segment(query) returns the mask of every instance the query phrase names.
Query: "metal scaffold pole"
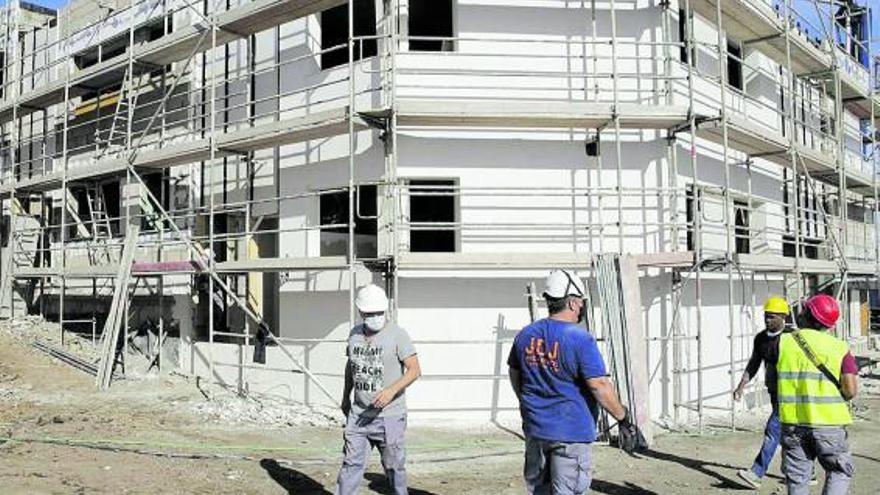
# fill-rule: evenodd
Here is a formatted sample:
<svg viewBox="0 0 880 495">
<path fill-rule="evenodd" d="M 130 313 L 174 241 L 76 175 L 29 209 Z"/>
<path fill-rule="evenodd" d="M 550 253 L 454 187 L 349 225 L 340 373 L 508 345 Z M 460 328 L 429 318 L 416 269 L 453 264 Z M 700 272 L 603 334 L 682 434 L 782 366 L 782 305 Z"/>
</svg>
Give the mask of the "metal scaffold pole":
<svg viewBox="0 0 880 495">
<path fill-rule="evenodd" d="M 400 9 L 400 0 L 391 0 L 392 5 L 388 20 L 388 24 L 390 32 L 390 41 L 388 45 L 390 65 L 388 69 L 389 86 L 388 91 L 389 99 L 386 103 L 391 110 L 391 117 L 388 126 L 388 138 L 391 142 L 391 156 L 389 162 L 390 168 L 387 182 L 390 184 L 391 198 L 390 222 L 392 250 L 391 270 L 392 290 L 392 316 L 394 322 L 399 322 L 399 300 L 400 296 L 398 260 L 400 259 L 400 221 L 401 207 L 400 209 L 401 193 L 398 172 L 398 137 L 397 133 L 398 117 L 396 109 L 397 93 L 397 55 L 400 39 L 400 23 L 398 22 Z"/>
<path fill-rule="evenodd" d="M 128 87 L 125 97 L 127 101 L 126 110 L 126 132 L 124 144 L 125 155 L 131 153 L 134 114 L 135 112 L 134 106 L 135 102 L 134 95 L 138 89 L 134 73 L 135 23 L 135 0 L 130 0 L 129 7 L 129 19 L 128 40 L 127 80 L 123 80 L 120 90 L 120 98 L 124 97 L 121 92 L 126 90 L 125 86 L 127 81 Z M 128 349 L 128 333 L 130 326 L 131 302 L 127 296 L 128 290 L 127 284 L 121 288 L 124 300 L 122 326 L 123 349 L 122 354 L 123 372 L 126 368 Z M 126 232 L 133 227 L 132 212 L 132 203 L 134 198 L 128 197 L 126 203 Z M 126 190 L 131 192 L 131 171 L 126 172 Z M 136 250 L 137 242 L 136 236 L 133 240 Z M 119 260 L 123 259 L 122 252 Z"/>
<path fill-rule="evenodd" d="M 847 246 L 849 241 L 848 226 L 849 212 L 849 199 L 848 195 L 846 162 L 845 155 L 846 151 L 845 142 L 845 129 L 841 80 L 836 59 L 834 65 L 834 83 L 835 87 L 837 123 L 836 134 L 838 143 L 836 164 L 838 168 L 839 186 L 838 192 L 839 196 L 839 212 L 840 232 L 838 257 L 842 268 L 840 275 L 841 279 L 838 294 L 838 299 L 841 304 L 842 329 L 843 328 L 842 336 L 851 337 L 848 282 L 848 274 L 845 267 L 848 254 Z"/>
<path fill-rule="evenodd" d="M 726 255 L 725 269 L 727 280 L 729 364 L 728 370 L 730 389 L 734 389 L 736 385 L 735 368 L 735 353 L 734 346 L 735 342 L 734 319 L 733 281 L 734 245 L 734 233 L 732 218 L 735 214 L 733 203 L 731 199 L 730 165 L 727 88 L 728 81 L 726 64 L 728 59 L 727 43 L 722 18 L 722 8 L 720 2 L 716 2 L 717 48 L 719 78 L 722 138 L 722 164 L 724 175 L 724 212 L 723 216 L 725 232 Z M 735 407 L 731 401 L 730 410 L 730 428 L 735 428 Z"/>
<path fill-rule="evenodd" d="M 215 240 L 215 198 L 217 194 L 216 163 L 217 150 L 216 145 L 216 91 L 217 87 L 216 68 L 217 29 L 215 23 L 211 21 L 211 48 L 205 53 L 204 61 L 210 69 L 209 112 L 209 152 L 210 156 L 207 164 L 208 172 L 208 186 L 202 189 L 208 194 L 208 207 L 209 211 L 208 228 L 208 248 L 209 257 L 207 262 L 211 271 L 215 271 L 217 255 Z M 215 367 L 214 352 L 216 300 L 215 295 L 214 277 L 210 277 L 208 281 L 208 315 L 209 351 L 209 376 L 212 381 L 215 377 Z M 214 14 L 206 12 L 213 20 Z"/>
<path fill-rule="evenodd" d="M 836 155 L 835 165 L 837 169 L 838 191 L 838 199 L 837 224 L 834 228 L 836 234 L 841 235 L 837 242 L 838 251 L 836 255 L 841 266 L 839 287 L 836 295 L 841 304 L 841 317 L 842 321 L 839 325 L 843 330 L 842 335 L 849 335 L 849 313 L 846 264 L 848 235 L 848 203 L 846 163 L 845 154 L 846 150 L 845 141 L 845 129 L 841 74 L 842 69 L 837 56 L 833 56 L 831 61 L 833 78 L 832 80 L 834 95 L 835 126 L 833 130 L 836 141 Z M 837 25 L 833 6 L 829 4 L 829 25 L 834 30 Z M 844 36 L 847 47 L 854 42 L 847 31 Z M 844 21 L 848 28 L 849 20 L 848 16 Z M 837 47 L 835 42 L 831 47 Z"/>
<path fill-rule="evenodd" d="M 260 228 L 260 219 L 253 221 L 254 214 L 250 206 L 254 198 L 253 178 L 255 175 L 253 153 L 249 152 L 246 157 L 246 166 L 248 181 L 248 202 L 246 206 L 245 223 L 248 234 L 245 238 L 245 254 L 247 259 L 252 258 L 251 245 L 254 244 L 255 257 L 261 257 L 259 240 L 263 239 L 253 231 Z M 246 61 L 248 76 L 246 82 L 246 108 L 247 116 L 246 123 L 247 127 L 253 128 L 256 119 L 255 102 L 256 97 L 254 75 L 256 68 L 255 38 L 252 34 L 245 39 Z M 250 320 L 245 319 L 243 332 L 244 336 L 243 344 L 239 342 L 238 349 L 239 363 L 237 377 L 238 394 L 245 394 L 245 385 L 244 366 L 246 361 L 245 352 L 250 346 L 250 338 L 252 327 Z M 263 281 L 265 275 L 261 275 L 258 282 L 252 279 L 252 274 L 248 273 L 244 278 L 246 301 L 253 304 L 253 292 L 257 284 Z M 260 316 L 265 318 L 266 314 L 264 299 L 260 304 Z M 273 42 L 277 48 L 277 38 Z"/>
<path fill-rule="evenodd" d="M 617 219 L 618 241 L 617 251 L 621 254 L 625 252 L 624 244 L 625 240 L 624 231 L 625 222 L 623 216 L 623 197 L 622 192 L 623 176 L 622 169 L 623 165 L 622 158 L 623 147 L 621 141 L 620 107 L 619 96 L 618 51 L 617 20 L 617 12 L 615 0 L 610 0 L 611 30 L 612 86 L 612 106 L 615 143 L 615 163 L 617 203 Z"/>
<path fill-rule="evenodd" d="M 354 52 L 355 32 L 354 28 L 355 0 L 347 1 L 348 63 L 348 109 L 347 113 L 348 141 L 348 218 L 347 223 L 348 237 L 347 250 L 348 254 L 349 298 L 349 313 L 348 328 L 353 328 L 355 321 L 355 315 L 354 302 L 356 286 L 355 277 L 356 245 L 355 212 L 355 202 L 360 200 L 355 194 L 355 170 L 356 138 L 354 126 L 355 104 L 355 90 Z"/>
<path fill-rule="evenodd" d="M 591 53 L 592 51 L 591 63 L 592 71 L 591 78 L 593 82 L 593 97 L 595 101 L 599 101 L 600 97 L 600 93 L 598 73 L 599 58 L 598 57 L 598 23 L 596 5 L 596 0 L 591 0 Z M 601 147 L 602 133 L 604 126 L 596 129 L 595 139 L 596 141 L 596 184 L 599 189 L 603 189 L 604 178 L 603 175 L 603 159 Z M 596 201 L 599 221 L 599 237 L 598 252 L 605 252 L 605 226 L 604 206 L 605 194 L 599 194 Z"/>
<path fill-rule="evenodd" d="M 880 250 L 877 245 L 880 240 L 878 230 L 878 217 L 880 217 L 880 201 L 878 177 L 880 161 L 880 149 L 878 149 L 878 131 L 877 120 L 880 116 L 877 112 L 877 107 L 880 102 L 880 79 L 869 81 L 869 99 L 870 110 L 868 130 L 870 134 L 869 168 L 871 175 L 873 204 L 871 210 L 871 216 L 870 220 L 873 227 L 870 231 L 874 233 L 868 240 L 872 246 L 871 251 L 875 267 L 875 288 L 880 282 Z M 880 68 L 880 59 L 874 60 L 875 55 L 873 50 L 874 40 L 873 23 L 869 23 L 868 28 L 869 33 L 867 47 L 869 64 L 873 62 Z M 880 78 L 880 74 L 875 72 L 874 77 Z M 870 295 L 868 303 L 870 309 Z"/>
<path fill-rule="evenodd" d="M 687 65 L 688 95 L 688 132 L 690 136 L 690 147 L 689 151 L 691 168 L 691 197 L 685 201 L 690 201 L 692 214 L 691 225 L 687 226 L 692 232 L 694 256 L 694 265 L 693 269 L 694 285 L 695 335 L 691 335 L 690 325 L 684 339 L 687 346 L 693 340 L 696 346 L 696 373 L 698 429 L 701 434 L 704 428 L 703 373 L 703 347 L 702 343 L 703 325 L 702 297 L 703 285 L 702 195 L 700 186 L 697 150 L 697 116 L 694 104 L 695 100 L 694 73 L 696 66 L 697 47 L 694 31 L 693 13 L 689 0 L 684 0 L 684 13 L 686 17 L 686 33 L 685 50 L 688 55 Z M 685 372 L 685 365 L 674 370 L 678 378 L 679 390 L 683 389 L 682 377 Z M 688 397 L 690 397 L 690 373 L 685 381 L 688 385 Z M 686 369 L 690 370 L 690 351 L 688 354 Z M 682 400 L 676 404 L 685 405 Z"/>
<path fill-rule="evenodd" d="M 9 162 L 9 175 L 8 179 L 13 185 L 9 194 L 8 206 L 10 222 L 7 238 L 7 254 L 4 258 L 2 289 L 0 289 L 0 310 L 8 304 L 10 318 L 14 316 L 15 247 L 16 225 L 16 197 L 15 193 L 16 171 L 19 146 L 18 120 L 19 116 L 19 94 L 21 90 L 20 71 L 20 58 L 19 35 L 20 5 L 18 0 L 10 0 L 7 5 L 6 12 L 6 41 L 8 45 L 8 53 L 4 72 L 9 74 L 8 83 L 12 90 L 8 92 L 12 102 L 12 119 L 10 127 Z"/>
<path fill-rule="evenodd" d="M 795 107 L 796 82 L 792 65 L 791 42 L 791 0 L 786 0 L 783 19 L 786 64 L 781 74 L 783 85 L 783 95 L 787 95 L 788 106 L 786 108 L 788 115 L 786 127 L 789 139 L 787 152 L 790 159 L 792 192 L 790 196 L 793 200 L 791 222 L 795 239 L 794 272 L 797 284 L 795 290 L 798 298 L 803 297 L 801 265 L 802 241 L 800 203 L 801 205 L 801 181 L 798 173 L 797 162 L 798 158 L 795 143 L 795 120 L 796 116 Z M 786 102 L 785 96 L 782 103 Z"/>
<path fill-rule="evenodd" d="M 67 283 L 66 275 L 67 265 L 67 252 L 65 245 L 67 234 L 66 222 L 68 209 L 66 204 L 68 189 L 69 157 L 69 149 L 70 91 L 71 68 L 72 60 L 69 38 L 64 45 L 64 74 L 65 81 L 63 102 L 61 112 L 63 121 L 62 128 L 62 181 L 60 202 L 61 218 L 59 241 L 60 241 L 60 278 L 61 282 L 59 298 L 59 324 L 63 332 Z M 66 9 L 66 26 L 70 26 L 70 10 Z"/>
</svg>

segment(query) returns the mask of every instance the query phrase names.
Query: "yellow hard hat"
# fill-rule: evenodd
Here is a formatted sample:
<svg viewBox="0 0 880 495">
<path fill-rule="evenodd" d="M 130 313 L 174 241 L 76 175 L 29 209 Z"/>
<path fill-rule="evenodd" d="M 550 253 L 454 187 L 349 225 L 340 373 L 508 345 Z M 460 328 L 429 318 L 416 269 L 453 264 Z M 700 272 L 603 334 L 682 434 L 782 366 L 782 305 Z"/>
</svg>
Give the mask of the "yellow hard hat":
<svg viewBox="0 0 880 495">
<path fill-rule="evenodd" d="M 783 297 L 777 296 L 770 296 L 766 301 L 764 305 L 764 312 L 779 314 L 783 314 L 788 315 L 790 312 L 789 306 L 787 302 Z"/>
</svg>

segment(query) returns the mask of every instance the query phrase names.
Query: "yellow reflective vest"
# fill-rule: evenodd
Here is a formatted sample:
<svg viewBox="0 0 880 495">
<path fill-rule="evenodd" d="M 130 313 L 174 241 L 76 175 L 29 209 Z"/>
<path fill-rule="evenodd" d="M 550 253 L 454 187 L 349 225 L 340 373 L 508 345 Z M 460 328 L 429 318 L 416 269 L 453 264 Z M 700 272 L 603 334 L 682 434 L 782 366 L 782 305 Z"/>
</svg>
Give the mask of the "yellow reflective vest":
<svg viewBox="0 0 880 495">
<path fill-rule="evenodd" d="M 777 368 L 777 386 L 780 420 L 783 424 L 790 424 L 816 426 L 837 426 L 852 424 L 849 407 L 836 386 L 814 365 L 801 348 L 791 333 L 783 333 L 780 338 Z M 824 364 L 835 378 L 840 379 L 842 361 L 849 351 L 848 344 L 827 333 L 811 329 L 800 329 L 800 333 L 820 363 Z"/>
</svg>

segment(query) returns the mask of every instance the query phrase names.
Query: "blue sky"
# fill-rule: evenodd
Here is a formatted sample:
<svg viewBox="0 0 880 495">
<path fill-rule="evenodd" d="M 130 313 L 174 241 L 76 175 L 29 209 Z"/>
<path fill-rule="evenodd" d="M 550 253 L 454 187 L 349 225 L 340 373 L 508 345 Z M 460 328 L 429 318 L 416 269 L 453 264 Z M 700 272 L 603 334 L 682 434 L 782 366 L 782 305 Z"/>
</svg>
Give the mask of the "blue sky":
<svg viewBox="0 0 880 495">
<path fill-rule="evenodd" d="M 22 0 L 35 4 L 55 9 L 57 9 L 63 6 L 69 2 L 66 0 Z M 0 5 L 6 5 L 6 0 L 0 1 Z"/>
<path fill-rule="evenodd" d="M 813 2 L 809 0 L 793 0 L 792 4 L 795 9 L 802 14 L 813 27 L 809 30 L 815 35 L 822 35 L 821 26 L 818 20 L 818 16 Z M 876 5 L 872 6 L 872 18 L 873 24 L 872 28 L 873 42 L 872 53 L 875 55 L 880 55 L 880 2 Z M 828 7 L 819 2 L 822 16 L 828 16 Z M 869 0 L 862 0 L 858 3 L 862 5 L 869 5 L 876 2 Z M 825 29 L 830 29 L 830 18 L 824 17 L 825 25 Z M 819 32 L 814 31 L 819 30 Z"/>
</svg>

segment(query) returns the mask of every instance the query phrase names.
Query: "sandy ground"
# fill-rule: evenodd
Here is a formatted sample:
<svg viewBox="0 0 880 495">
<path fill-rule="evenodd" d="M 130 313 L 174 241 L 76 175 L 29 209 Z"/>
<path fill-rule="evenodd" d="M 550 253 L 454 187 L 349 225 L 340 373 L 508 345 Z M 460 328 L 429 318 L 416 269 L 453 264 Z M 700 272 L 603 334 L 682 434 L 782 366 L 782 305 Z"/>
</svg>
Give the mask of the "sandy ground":
<svg viewBox="0 0 880 495">
<path fill-rule="evenodd" d="M 92 377 L 47 357 L 6 332 L 0 334 L 0 493 L 93 493 L 332 494 L 341 448 L 341 430 L 327 414 L 274 414 L 273 405 L 265 406 L 269 416 L 283 418 L 263 426 L 242 401 L 218 389 L 201 386 L 187 379 L 175 376 L 115 382 L 109 393 L 96 392 Z M 659 437 L 651 454 L 632 458 L 608 446 L 597 446 L 592 494 L 689 494 L 749 492 L 736 482 L 736 469 L 749 464 L 760 441 L 759 416 L 747 428 L 736 432 L 714 432 L 701 437 L 671 433 Z M 514 436 L 501 430 L 470 431 L 411 428 L 408 436 L 410 485 L 412 494 L 524 494 L 521 478 L 522 442 Z M 880 409 L 880 377 L 866 377 L 869 392 L 858 401 L 860 418 L 850 431 L 858 471 L 852 494 L 880 494 L 880 425 L 877 420 Z M 363 493 L 387 493 L 376 454 L 365 478 Z M 777 459 L 760 493 L 783 493 Z M 242 421 L 228 422 L 229 416 L 246 416 Z"/>
</svg>

